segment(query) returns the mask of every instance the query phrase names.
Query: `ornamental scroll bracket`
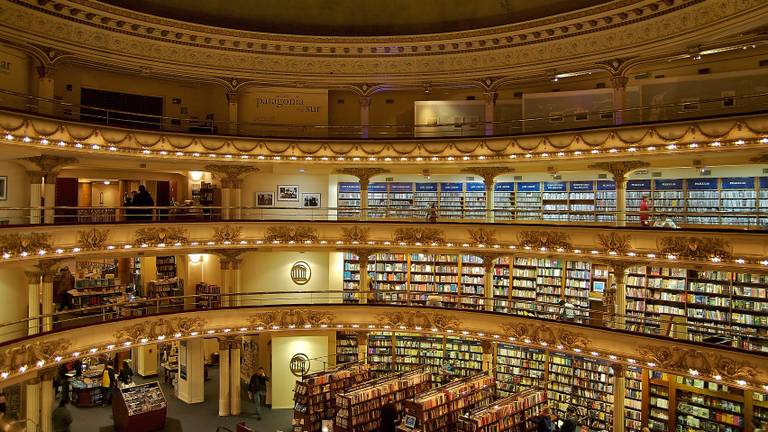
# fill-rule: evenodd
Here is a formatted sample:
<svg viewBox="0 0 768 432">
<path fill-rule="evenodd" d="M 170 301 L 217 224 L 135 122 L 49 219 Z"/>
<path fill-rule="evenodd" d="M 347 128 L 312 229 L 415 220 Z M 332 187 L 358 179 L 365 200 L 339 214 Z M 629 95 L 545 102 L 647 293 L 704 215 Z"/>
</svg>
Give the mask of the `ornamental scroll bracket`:
<svg viewBox="0 0 768 432">
<path fill-rule="evenodd" d="M 272 242 L 275 241 L 294 242 L 317 241 L 318 237 L 317 230 L 313 227 L 301 225 L 279 225 L 268 227 L 265 234 L 265 240 Z"/>
<path fill-rule="evenodd" d="M 109 238 L 110 230 L 100 230 L 92 227 L 91 229 L 78 231 L 78 244 L 80 248 L 87 250 L 96 250 L 103 249 L 106 243 Z"/>
<path fill-rule="evenodd" d="M 444 243 L 444 234 L 442 230 L 433 228 L 411 227 L 399 228 L 394 231 L 393 236 L 393 240 L 398 243 L 402 242 L 409 243 Z"/>
<path fill-rule="evenodd" d="M 149 227 L 136 230 L 134 236 L 134 245 L 140 245 L 145 244 L 149 246 L 156 246 L 160 244 L 183 244 L 187 243 L 189 238 L 187 230 L 181 227 Z"/>
<path fill-rule="evenodd" d="M 128 326 L 118 330 L 113 334 L 114 338 L 117 343 L 122 343 L 129 342 L 134 343 L 139 342 L 144 338 L 150 340 L 155 339 L 159 336 L 168 336 L 180 333 L 183 335 L 188 335 L 193 332 L 199 332 L 203 330 L 207 323 L 205 319 L 197 317 L 195 318 L 179 318 L 148 320 L 143 320 L 139 323 Z"/>
<path fill-rule="evenodd" d="M 571 249 L 570 235 L 562 232 L 544 231 L 522 231 L 518 233 L 518 241 L 521 246 L 539 249 L 543 248 L 548 249 Z"/>
<path fill-rule="evenodd" d="M 753 381 L 757 379 L 764 381 L 768 378 L 765 370 L 759 370 L 747 362 L 731 358 L 718 353 L 705 352 L 691 348 L 684 349 L 677 346 L 673 348 L 665 346 L 640 346 L 637 351 L 643 361 L 656 363 L 660 368 L 688 375 L 692 369 L 703 375 L 716 376 L 718 375 L 728 380 L 738 380 Z"/>
<path fill-rule="evenodd" d="M 332 324 L 336 318 L 335 314 L 330 312 L 305 309 L 286 309 L 282 310 L 264 312 L 255 314 L 248 318 L 249 325 L 254 328 L 272 328 L 276 327 L 289 328 L 292 326 L 296 327 L 319 326 Z"/>
<path fill-rule="evenodd" d="M 370 229 L 367 227 L 363 227 L 356 225 L 349 227 L 342 227 L 342 240 L 349 243 L 357 242 L 360 243 L 368 242 Z"/>
<path fill-rule="evenodd" d="M 214 241 L 220 243 L 226 244 L 239 242 L 242 238 L 242 226 L 223 225 L 225 226 L 217 226 L 213 227 L 214 232 L 213 237 Z"/>
<path fill-rule="evenodd" d="M 461 328 L 462 322 L 445 314 L 439 313 L 427 313 L 418 311 L 416 312 L 396 312 L 376 315 L 376 319 L 381 325 L 390 327 L 394 329 L 401 327 L 430 329 L 434 328 L 440 331 L 453 330 L 457 330 Z"/>
<path fill-rule="evenodd" d="M 559 326 L 549 325 L 530 325 L 522 323 L 507 323 L 500 326 L 505 336 L 523 340 L 528 339 L 538 342 L 545 342 L 550 345 L 555 346 L 561 346 L 567 349 L 572 349 L 576 348 L 583 349 L 588 349 L 592 341 L 581 334 L 572 332 Z"/>
</svg>

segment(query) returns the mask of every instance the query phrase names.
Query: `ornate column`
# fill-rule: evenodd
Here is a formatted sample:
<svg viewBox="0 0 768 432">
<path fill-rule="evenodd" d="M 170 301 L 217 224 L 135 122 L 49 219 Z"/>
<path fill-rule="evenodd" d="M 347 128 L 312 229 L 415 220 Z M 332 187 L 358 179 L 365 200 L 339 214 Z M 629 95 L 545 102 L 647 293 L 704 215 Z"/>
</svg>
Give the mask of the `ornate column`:
<svg viewBox="0 0 768 432">
<path fill-rule="evenodd" d="M 38 224 L 42 222 L 49 223 L 54 223 L 55 189 L 56 178 L 60 170 L 66 165 L 77 163 L 77 159 L 67 157 L 43 155 L 24 158 L 18 160 L 27 170 L 27 172 L 31 179 L 30 200 L 30 224 Z"/>
<path fill-rule="evenodd" d="M 483 178 L 486 192 L 486 221 L 490 222 L 494 222 L 494 215 L 493 206 L 494 202 L 493 197 L 495 178 L 500 175 L 513 172 L 515 168 L 500 166 L 482 166 L 480 167 L 471 167 L 460 170 L 463 172 L 477 175 Z"/>
<path fill-rule="evenodd" d="M 40 432 L 53 432 L 52 415 L 54 400 L 54 386 L 53 384 L 54 370 L 48 370 L 42 374 L 42 377 L 40 393 Z"/>
<path fill-rule="evenodd" d="M 485 134 L 487 136 L 492 136 L 494 133 L 494 127 L 495 107 L 496 101 L 498 97 L 498 93 L 494 91 L 491 91 L 483 93 L 485 103 L 484 108 Z"/>
<path fill-rule="evenodd" d="M 239 253 L 236 255 L 234 255 L 229 258 L 230 264 L 230 268 L 229 272 L 230 282 L 229 286 L 230 290 L 230 294 L 240 294 L 240 265 L 243 259 L 239 258 Z M 233 307 L 240 306 L 242 302 L 239 297 L 235 296 L 230 298 L 230 306 Z"/>
<path fill-rule="evenodd" d="M 614 121 L 614 125 L 622 125 L 623 121 L 626 97 L 626 88 L 629 78 L 619 74 L 611 76 L 611 81 L 613 92 L 613 99 Z"/>
<path fill-rule="evenodd" d="M 612 367 L 614 371 L 614 383 L 613 406 L 613 432 L 625 432 L 624 414 L 626 391 L 625 368 L 624 364 L 614 363 Z"/>
<path fill-rule="evenodd" d="M 643 161 L 633 160 L 627 161 L 601 162 L 589 165 L 589 168 L 607 171 L 612 174 L 616 185 L 616 226 L 626 226 L 626 194 L 627 178 L 630 173 L 635 170 L 648 167 L 650 163 Z"/>
<path fill-rule="evenodd" d="M 222 192 L 222 219 L 226 220 L 233 219 L 242 219 L 241 207 L 242 199 L 241 194 L 242 180 L 249 174 L 259 171 L 259 169 L 251 166 L 243 165 L 207 165 L 205 169 L 221 180 Z"/>
<path fill-rule="evenodd" d="M 33 335 L 40 332 L 40 324 L 39 319 L 31 319 L 40 315 L 40 292 L 42 277 L 41 273 L 38 271 L 26 271 L 25 273 L 27 277 L 28 285 L 28 318 L 31 318 L 28 322 L 28 335 Z"/>
<path fill-rule="evenodd" d="M 42 260 L 38 266 L 41 270 L 42 277 L 41 292 L 41 299 L 43 320 L 42 325 L 42 331 L 47 332 L 53 330 L 53 317 L 49 316 L 54 312 L 55 308 L 53 297 L 53 281 L 56 271 L 56 265 L 58 264 L 58 260 Z"/>
<path fill-rule="evenodd" d="M 40 114 L 53 115 L 55 110 L 55 106 L 53 102 L 54 98 L 54 77 L 56 70 L 53 66 L 42 65 L 37 67 L 36 70 L 38 75 L 37 86 L 37 96 L 43 100 L 38 100 L 38 111 Z"/>
<path fill-rule="evenodd" d="M 360 207 L 361 209 L 360 220 L 367 220 L 368 206 L 368 186 L 371 178 L 377 175 L 379 175 L 390 172 L 389 170 L 378 168 L 360 168 L 356 167 L 354 168 L 342 168 L 335 171 L 336 174 L 350 175 L 358 178 L 360 189 Z"/>
<path fill-rule="evenodd" d="M 231 414 L 230 401 L 231 397 L 230 392 L 230 360 L 229 339 L 219 340 L 219 341 L 219 416 L 228 416 Z"/>
<path fill-rule="evenodd" d="M 370 108 L 372 97 L 370 96 L 363 96 L 359 97 L 360 111 L 361 138 L 369 138 L 369 120 Z"/>
<path fill-rule="evenodd" d="M 31 421 L 34 426 L 41 425 L 41 414 L 40 410 L 41 404 L 41 381 L 39 377 L 36 377 L 26 382 L 26 419 Z"/>
<path fill-rule="evenodd" d="M 227 295 L 230 294 L 230 280 L 229 276 L 230 266 L 230 261 L 225 255 L 221 254 L 219 255 L 220 265 L 220 279 L 221 301 L 221 307 L 228 307 L 230 304 L 230 296 Z"/>
<path fill-rule="evenodd" d="M 239 337 L 229 342 L 230 350 L 229 359 L 230 361 L 230 411 L 231 415 L 237 415 L 241 414 L 241 343 Z"/>
<path fill-rule="evenodd" d="M 604 297 L 604 303 L 605 313 L 604 322 L 613 324 L 608 326 L 618 329 L 624 330 L 626 326 L 626 313 L 627 309 L 626 298 L 626 271 L 637 263 L 622 261 L 612 261 L 610 264 L 613 275 L 613 279 L 606 291 Z"/>
<path fill-rule="evenodd" d="M 236 135 L 238 132 L 238 115 L 239 91 L 227 91 L 226 96 L 228 104 L 228 114 L 227 133 L 231 135 Z"/>
</svg>

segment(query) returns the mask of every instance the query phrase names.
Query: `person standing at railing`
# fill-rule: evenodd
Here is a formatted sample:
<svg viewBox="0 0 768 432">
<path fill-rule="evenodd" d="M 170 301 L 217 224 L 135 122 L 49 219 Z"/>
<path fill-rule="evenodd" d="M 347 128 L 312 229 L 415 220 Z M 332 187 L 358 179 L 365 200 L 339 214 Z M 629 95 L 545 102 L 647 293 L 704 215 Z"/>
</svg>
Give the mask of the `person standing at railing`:
<svg viewBox="0 0 768 432">
<path fill-rule="evenodd" d="M 72 294 L 68 291 L 74 289 L 74 277 L 68 267 L 64 266 L 54 280 L 53 284 L 54 286 L 54 302 L 59 305 L 56 311 L 60 312 L 66 309 L 72 309 Z"/>
<path fill-rule="evenodd" d="M 640 216 L 639 215 L 640 222 L 642 226 L 650 226 L 650 221 L 651 203 L 648 194 L 643 194 L 642 199 L 639 206 L 639 210 Z"/>
<path fill-rule="evenodd" d="M 138 193 L 132 198 L 133 206 L 140 207 L 153 207 L 155 203 L 150 193 L 149 193 L 144 185 L 140 185 Z M 137 214 L 140 215 L 137 219 L 140 220 L 152 220 L 152 208 L 145 208 L 143 209 L 137 210 Z"/>
<path fill-rule="evenodd" d="M 435 223 L 437 222 L 438 214 L 436 203 L 433 202 L 431 206 L 428 210 L 427 217 L 427 222 L 430 223 Z"/>
</svg>

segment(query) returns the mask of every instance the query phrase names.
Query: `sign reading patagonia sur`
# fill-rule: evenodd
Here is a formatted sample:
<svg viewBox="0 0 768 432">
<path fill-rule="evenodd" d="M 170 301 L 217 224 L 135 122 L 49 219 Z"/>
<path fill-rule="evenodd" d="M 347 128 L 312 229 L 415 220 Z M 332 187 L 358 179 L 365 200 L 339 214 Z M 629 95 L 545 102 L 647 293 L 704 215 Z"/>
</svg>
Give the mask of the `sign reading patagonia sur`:
<svg viewBox="0 0 768 432">
<path fill-rule="evenodd" d="M 328 125 L 328 97 L 327 90 L 303 89 L 259 88 L 245 88 L 240 95 L 238 103 L 239 119 L 246 127 L 248 123 L 258 124 L 291 125 Z"/>
</svg>

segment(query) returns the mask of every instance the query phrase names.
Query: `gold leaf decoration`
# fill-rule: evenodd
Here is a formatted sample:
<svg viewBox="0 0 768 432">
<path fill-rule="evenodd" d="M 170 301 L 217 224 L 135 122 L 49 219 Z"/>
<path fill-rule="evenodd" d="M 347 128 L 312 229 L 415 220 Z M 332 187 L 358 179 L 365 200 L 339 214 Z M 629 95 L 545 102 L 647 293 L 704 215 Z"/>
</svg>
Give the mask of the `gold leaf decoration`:
<svg viewBox="0 0 768 432">
<path fill-rule="evenodd" d="M 483 228 L 474 229 L 470 229 L 468 230 L 471 241 L 476 244 L 483 244 L 487 245 L 496 242 L 496 230 Z"/>
<path fill-rule="evenodd" d="M 394 231 L 393 238 L 394 242 L 417 243 L 444 243 L 444 235 L 442 230 L 433 228 L 411 227 L 399 228 Z"/>
<path fill-rule="evenodd" d="M 284 310 L 271 311 L 258 313 L 252 316 L 248 319 L 249 325 L 256 328 L 260 327 L 264 328 L 279 327 L 283 328 L 292 326 L 301 327 L 309 325 L 310 326 L 330 325 L 335 319 L 335 314 L 329 312 L 306 309 L 282 309 Z"/>
<path fill-rule="evenodd" d="M 292 241 L 296 242 L 313 241 L 317 241 L 318 239 L 317 230 L 312 227 L 300 225 L 280 225 L 278 226 L 271 226 L 266 229 L 265 239 L 268 241 L 281 241 L 288 242 Z"/>
<path fill-rule="evenodd" d="M 721 238 L 699 237 L 673 236 L 659 238 L 657 242 L 657 248 L 662 254 L 669 255 L 675 255 L 681 258 L 695 260 L 707 260 L 713 258 L 727 259 L 731 257 L 732 248 L 729 242 Z"/>
<path fill-rule="evenodd" d="M 637 351 L 643 361 L 655 363 L 661 368 L 687 375 L 690 370 L 695 370 L 704 375 L 719 375 L 728 380 L 741 380 L 750 381 L 755 379 L 759 374 L 758 370 L 748 363 L 728 357 L 718 353 L 705 352 L 692 348 L 688 348 L 661 346 L 640 346 Z"/>
<path fill-rule="evenodd" d="M 61 338 L 53 340 L 32 342 L 7 348 L 0 351 L 0 371 L 8 371 L 18 369 L 23 366 L 31 367 L 41 360 L 47 362 L 52 361 L 56 356 L 65 354 L 71 345 L 71 341 Z"/>
<path fill-rule="evenodd" d="M 455 330 L 460 329 L 462 324 L 460 320 L 453 318 L 448 315 L 440 313 L 429 313 L 417 311 L 418 312 L 396 312 L 385 314 L 381 314 L 376 316 L 377 321 L 383 325 L 387 325 L 393 328 L 404 326 L 410 328 L 421 327 L 425 329 L 435 328 L 441 331 L 449 330 Z"/>
<path fill-rule="evenodd" d="M 212 229 L 214 229 L 213 240 L 219 243 L 235 243 L 240 241 L 242 237 L 242 226 L 223 225 L 225 226 L 216 226 Z"/>
<path fill-rule="evenodd" d="M 50 235 L 45 233 L 40 233 L 32 232 L 30 233 L 17 233 L 0 235 L 0 253 L 19 254 L 23 252 L 34 253 L 40 250 L 46 250 L 51 249 L 51 245 L 52 239 Z"/>
<path fill-rule="evenodd" d="M 100 230 L 92 227 L 91 229 L 83 231 L 78 231 L 78 244 L 80 248 L 90 250 L 103 249 L 109 237 L 110 231 L 108 230 Z"/>
<path fill-rule="evenodd" d="M 134 244 L 137 245 L 147 244 L 149 246 L 156 246 L 160 244 L 172 244 L 179 243 L 183 244 L 188 243 L 188 233 L 186 229 L 179 227 L 149 227 L 136 230 Z"/>
<path fill-rule="evenodd" d="M 369 237 L 369 233 L 370 229 L 367 227 L 362 227 L 356 225 L 349 227 L 342 227 L 342 240 L 349 243 L 356 242 L 363 243 L 367 241 Z"/>
<path fill-rule="evenodd" d="M 613 232 L 597 235 L 597 243 L 602 247 L 605 252 L 613 252 L 624 255 L 632 248 L 629 234 L 628 236 Z"/>
<path fill-rule="evenodd" d="M 151 340 L 163 335 L 172 335 L 176 333 L 181 333 L 185 335 L 195 331 L 202 331 L 207 322 L 202 318 L 179 318 L 148 320 L 142 320 L 135 324 L 120 329 L 114 333 L 114 339 L 119 343 L 129 342 L 134 343 L 140 341 L 143 337 Z"/>
<path fill-rule="evenodd" d="M 522 231 L 518 233 L 518 240 L 521 246 L 539 249 L 543 248 L 552 249 L 556 249 L 560 248 L 567 249 L 571 249 L 570 236 L 567 234 L 562 232 L 546 231 Z"/>
<path fill-rule="evenodd" d="M 545 342 L 550 345 L 561 345 L 565 348 L 570 349 L 576 348 L 583 349 L 587 349 L 591 342 L 588 338 L 579 333 L 575 333 L 563 327 L 550 325 L 542 325 L 538 324 L 530 325 L 522 323 L 506 323 L 501 326 L 503 332 L 506 336 L 510 336 L 519 339 L 529 339 L 539 342 Z"/>
</svg>

